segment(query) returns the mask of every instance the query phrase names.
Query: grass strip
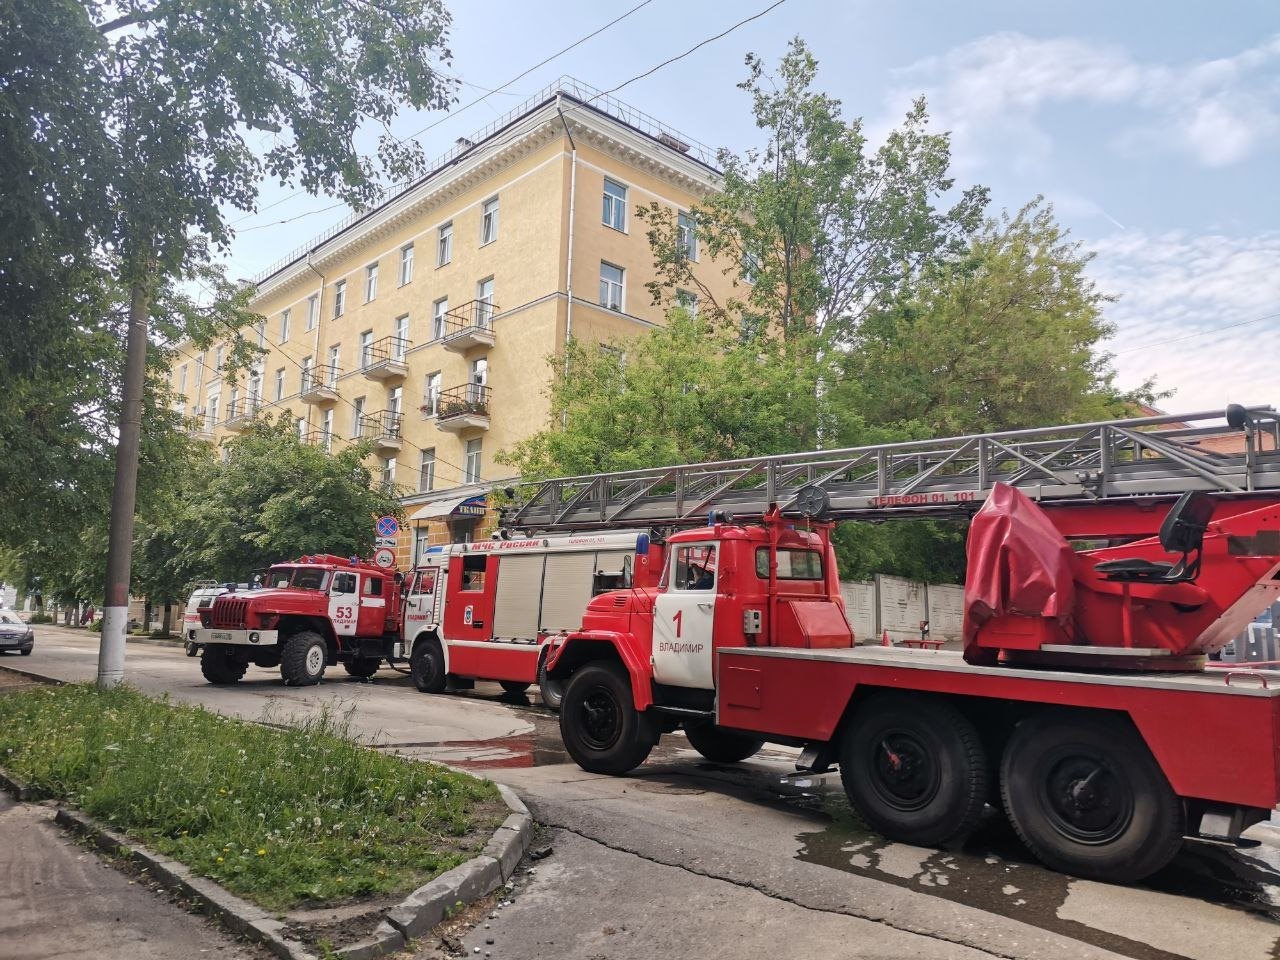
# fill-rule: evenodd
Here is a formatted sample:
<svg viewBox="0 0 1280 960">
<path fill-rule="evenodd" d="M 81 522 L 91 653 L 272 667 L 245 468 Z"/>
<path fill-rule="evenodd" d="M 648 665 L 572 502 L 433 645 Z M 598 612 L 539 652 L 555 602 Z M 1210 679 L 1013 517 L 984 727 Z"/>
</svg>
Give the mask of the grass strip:
<svg viewBox="0 0 1280 960">
<path fill-rule="evenodd" d="M 0 695 L 0 763 L 18 777 L 270 910 L 404 892 L 467 860 L 481 849 L 507 813 L 493 784 L 437 766 L 382 754 L 347 740 L 349 718 L 326 713 L 281 731 L 225 717 L 204 709 L 152 699 L 124 687 L 103 693 L 82 684 Z"/>
</svg>

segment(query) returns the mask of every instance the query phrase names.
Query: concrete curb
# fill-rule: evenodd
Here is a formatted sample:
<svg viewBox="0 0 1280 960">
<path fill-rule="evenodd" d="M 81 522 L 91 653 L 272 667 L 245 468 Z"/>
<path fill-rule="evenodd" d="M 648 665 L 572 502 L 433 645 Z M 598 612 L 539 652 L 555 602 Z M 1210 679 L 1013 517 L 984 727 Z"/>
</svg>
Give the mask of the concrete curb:
<svg viewBox="0 0 1280 960">
<path fill-rule="evenodd" d="M 370 939 L 335 950 L 332 956 L 349 960 L 370 960 L 405 949 L 410 939 L 423 935 L 458 909 L 487 896 L 511 878 L 532 840 L 532 818 L 526 806 L 509 786 L 494 784 L 511 813 L 491 837 L 481 854 L 421 886 L 388 912 Z M 59 825 L 91 840 L 105 852 L 125 856 L 143 865 L 162 885 L 200 904 L 202 910 L 233 932 L 261 944 L 283 960 L 319 960 L 305 945 L 284 935 L 285 924 L 258 907 L 231 894 L 215 882 L 199 876 L 179 862 L 155 852 L 104 827 L 86 815 L 60 806 L 54 818 Z M 42 794 L 0 768 L 0 785 L 22 802 L 44 798 Z"/>
<path fill-rule="evenodd" d="M 527 808 L 514 791 L 504 785 L 494 784 L 511 813 L 492 836 L 480 855 L 441 875 L 416 890 L 397 906 L 387 911 L 385 921 L 379 925 L 371 939 L 336 950 L 334 955 L 345 960 L 369 960 L 404 949 L 409 940 L 423 935 L 448 917 L 455 909 L 469 905 L 493 892 L 510 879 L 532 841 L 532 818 Z"/>
</svg>

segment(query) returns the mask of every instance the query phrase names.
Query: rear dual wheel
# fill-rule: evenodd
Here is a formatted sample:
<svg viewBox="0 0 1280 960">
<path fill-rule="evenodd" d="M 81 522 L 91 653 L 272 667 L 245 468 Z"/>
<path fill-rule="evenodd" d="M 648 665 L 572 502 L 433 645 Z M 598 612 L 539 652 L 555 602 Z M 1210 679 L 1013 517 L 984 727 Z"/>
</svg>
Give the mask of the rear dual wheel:
<svg viewBox="0 0 1280 960">
<path fill-rule="evenodd" d="M 1004 807 L 1014 828 L 1031 852 L 1048 867 L 1082 877 L 1121 883 L 1138 881 L 1164 867 L 1180 849 L 1185 828 L 1183 806 L 1139 735 L 1127 721 L 1118 718 L 1053 711 L 1030 718 L 1017 727 L 1006 748 L 1001 767 L 1001 790 Z"/>
<path fill-rule="evenodd" d="M 712 762 L 729 764 L 743 761 L 753 756 L 762 748 L 764 741 L 749 734 L 739 733 L 722 729 L 709 722 L 694 722 L 685 724 L 685 734 L 691 745 L 701 755 Z"/>
</svg>

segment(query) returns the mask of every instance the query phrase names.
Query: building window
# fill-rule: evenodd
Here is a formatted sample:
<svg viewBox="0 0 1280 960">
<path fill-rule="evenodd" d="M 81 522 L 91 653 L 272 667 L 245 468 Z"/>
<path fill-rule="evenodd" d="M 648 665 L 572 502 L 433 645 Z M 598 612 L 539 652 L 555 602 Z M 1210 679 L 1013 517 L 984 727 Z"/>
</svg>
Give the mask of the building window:
<svg viewBox="0 0 1280 960">
<path fill-rule="evenodd" d="M 494 197 L 483 204 L 482 211 L 481 237 L 480 242 L 482 246 L 496 240 L 498 235 L 498 223 L 499 203 L 498 198 Z"/>
<path fill-rule="evenodd" d="M 314 359 L 311 355 L 303 358 L 302 362 L 301 379 L 301 391 L 304 393 L 309 391 L 313 385 L 313 373 Z"/>
<path fill-rule="evenodd" d="M 340 344 L 335 344 L 329 347 L 328 354 L 328 368 L 326 372 L 326 385 L 331 388 L 335 388 L 339 373 L 340 351 Z"/>
<path fill-rule="evenodd" d="M 625 232 L 626 226 L 626 205 L 627 187 L 608 179 L 604 179 L 602 223 L 616 230 Z"/>
<path fill-rule="evenodd" d="M 379 264 L 375 262 L 366 267 L 365 274 L 364 303 L 372 302 L 376 297 L 377 291 Z"/>
<path fill-rule="evenodd" d="M 394 415 L 393 420 L 402 412 L 402 406 L 403 386 L 396 386 L 388 389 L 387 400 L 387 410 Z"/>
<path fill-rule="evenodd" d="M 256 327 L 256 336 L 257 346 L 260 348 L 265 348 L 265 319 L 257 322 Z"/>
<path fill-rule="evenodd" d="M 601 356 L 609 359 L 620 371 L 624 369 L 626 364 L 626 353 L 624 349 L 617 345 L 613 344 L 599 343 L 599 351 Z"/>
<path fill-rule="evenodd" d="M 382 459 L 382 480 L 384 485 L 389 488 L 394 486 L 397 463 L 397 458 L 393 457 L 387 457 Z"/>
<path fill-rule="evenodd" d="M 320 309 L 320 301 L 318 295 L 312 295 L 308 300 L 306 328 L 309 331 L 314 329 L 318 320 Z"/>
<path fill-rule="evenodd" d="M 755 253 L 747 252 L 743 254 L 741 270 L 741 277 L 744 282 L 748 284 L 754 285 L 760 270 L 760 262 L 759 258 Z"/>
<path fill-rule="evenodd" d="M 204 379 L 205 358 L 203 352 L 196 360 L 196 365 L 195 388 L 197 391 L 202 387 Z"/>
<path fill-rule="evenodd" d="M 477 284 L 476 304 L 474 318 L 476 326 L 484 329 L 488 329 L 494 314 L 494 277 L 488 277 Z"/>
<path fill-rule="evenodd" d="M 442 385 L 441 372 L 437 371 L 426 375 L 424 382 L 424 392 L 422 410 L 425 417 L 433 417 L 438 415 Z"/>
<path fill-rule="evenodd" d="M 215 393 L 208 398 L 206 427 L 211 428 L 218 423 L 219 403 L 221 397 Z"/>
<path fill-rule="evenodd" d="M 445 315 L 448 310 L 448 297 L 438 299 L 433 304 L 431 340 L 439 340 L 444 337 L 447 331 L 446 320 Z"/>
<path fill-rule="evenodd" d="M 373 337 L 373 330 L 366 330 L 360 334 L 360 342 L 359 365 L 363 368 L 369 366 L 371 359 L 371 349 Z"/>
<path fill-rule="evenodd" d="M 396 318 L 394 322 L 393 358 L 398 361 L 403 361 L 408 347 L 409 315 L 405 314 Z"/>
<path fill-rule="evenodd" d="M 689 260 L 697 261 L 698 257 L 696 228 L 696 222 L 691 214 L 679 211 L 677 226 L 677 244 L 680 253 Z"/>
<path fill-rule="evenodd" d="M 285 368 L 278 368 L 275 373 L 275 380 L 274 399 L 278 402 L 283 400 L 285 393 L 285 377 L 286 373 Z"/>
<path fill-rule="evenodd" d="M 427 448 L 422 451 L 421 456 L 419 487 L 419 492 L 428 492 L 434 489 L 434 478 L 436 463 L 435 448 Z"/>
<path fill-rule="evenodd" d="M 284 309 L 281 314 L 279 332 L 279 338 L 281 343 L 287 342 L 289 338 L 290 328 L 290 310 Z"/>
<path fill-rule="evenodd" d="M 675 296 L 676 305 L 684 309 L 692 316 L 696 316 L 698 312 L 698 298 L 696 294 L 690 291 L 682 289 L 677 289 Z"/>
<path fill-rule="evenodd" d="M 215 370 L 215 376 L 220 376 L 223 371 L 224 355 L 225 347 L 220 345 L 215 349 L 215 360 L 214 364 Z"/>
<path fill-rule="evenodd" d="M 400 285 L 405 285 L 412 282 L 414 261 L 414 245 L 411 243 L 401 248 L 401 252 L 399 278 Z"/>
<path fill-rule="evenodd" d="M 438 231 L 437 267 L 443 266 L 451 262 L 451 257 L 453 226 L 451 222 L 441 225 Z"/>
<path fill-rule="evenodd" d="M 324 448 L 326 452 L 331 452 L 332 448 L 333 418 L 333 408 L 331 407 L 324 411 L 322 418 L 322 440 Z"/>
<path fill-rule="evenodd" d="M 185 364 L 180 367 L 178 379 L 178 392 L 185 394 L 187 387 L 187 380 L 188 368 Z"/>
<path fill-rule="evenodd" d="M 479 483 L 481 479 L 482 455 L 482 438 L 474 438 L 466 442 L 465 449 L 465 470 L 464 483 Z"/>
<path fill-rule="evenodd" d="M 361 438 L 363 434 L 364 422 L 364 414 L 366 398 L 362 396 L 355 399 L 353 403 L 353 415 L 352 438 L 357 439 Z"/>
<path fill-rule="evenodd" d="M 335 285 L 335 297 L 333 317 L 336 319 L 344 314 L 345 310 L 346 280 L 340 280 Z"/>
<path fill-rule="evenodd" d="M 623 294 L 624 272 L 623 268 L 601 261 L 599 300 L 600 305 L 616 311 L 623 311 Z"/>
<path fill-rule="evenodd" d="M 305 418 L 297 418 L 295 422 L 295 428 L 299 439 L 303 439 L 306 434 L 306 422 Z"/>
</svg>

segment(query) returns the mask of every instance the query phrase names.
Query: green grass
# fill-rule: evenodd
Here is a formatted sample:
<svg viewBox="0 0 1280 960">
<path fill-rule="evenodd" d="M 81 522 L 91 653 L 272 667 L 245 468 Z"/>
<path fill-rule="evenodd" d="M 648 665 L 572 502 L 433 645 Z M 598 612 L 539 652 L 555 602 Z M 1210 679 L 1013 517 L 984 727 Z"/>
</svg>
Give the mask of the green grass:
<svg viewBox="0 0 1280 960">
<path fill-rule="evenodd" d="M 68 685 L 0 696 L 0 764 L 32 786 L 70 804 L 266 908 L 280 911 L 297 905 L 408 891 L 471 857 L 507 814 L 493 784 L 439 767 L 381 754 L 346 740 L 346 719 L 325 715 L 284 731 L 227 718 L 202 709 L 153 700 L 124 687 L 104 694 L 88 686 Z"/>
</svg>

